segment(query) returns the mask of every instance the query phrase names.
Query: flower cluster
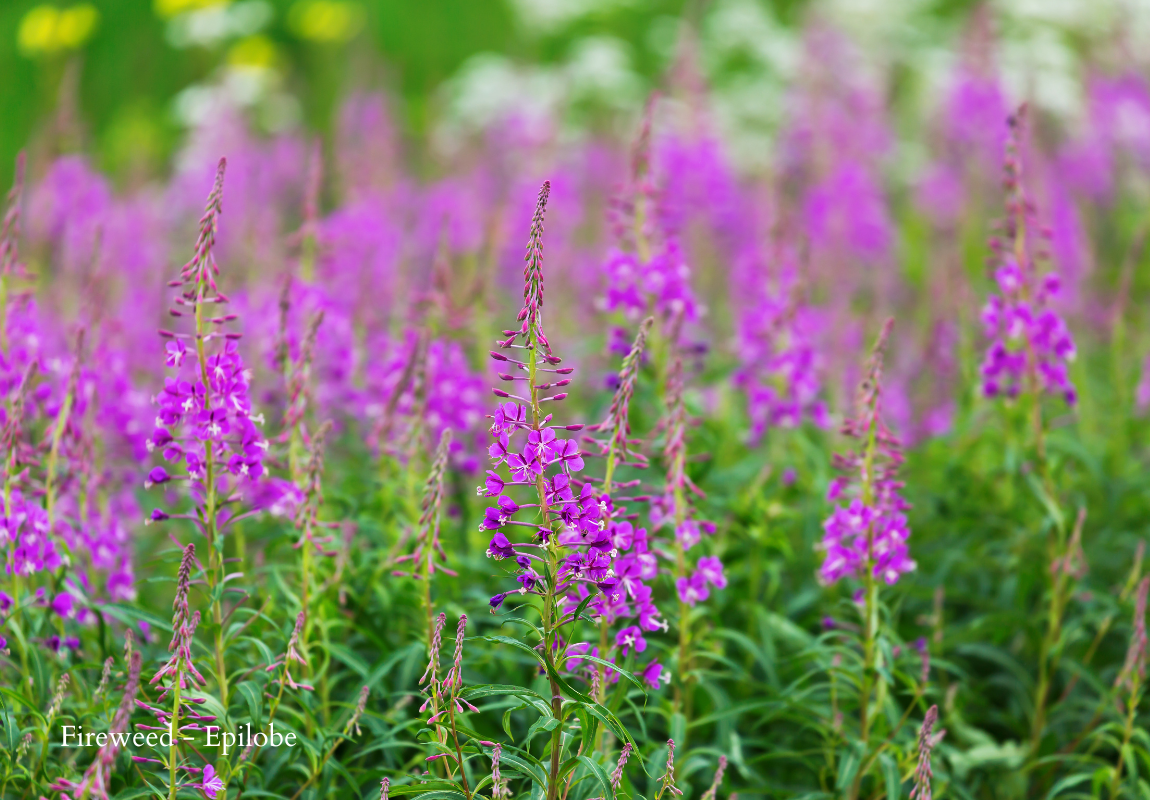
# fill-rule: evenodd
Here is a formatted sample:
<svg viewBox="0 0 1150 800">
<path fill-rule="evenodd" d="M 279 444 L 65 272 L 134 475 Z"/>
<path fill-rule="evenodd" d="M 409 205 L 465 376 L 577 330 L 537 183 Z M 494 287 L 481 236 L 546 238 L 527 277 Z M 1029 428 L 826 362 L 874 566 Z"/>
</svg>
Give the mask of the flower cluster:
<svg viewBox="0 0 1150 800">
<path fill-rule="evenodd" d="M 222 467 L 239 481 L 259 478 L 264 473 L 263 458 L 268 446 L 256 424 L 261 419 L 253 415 L 249 393 L 250 375 L 245 368 L 236 342 L 240 334 L 208 329 L 209 324 L 217 328 L 234 319 L 233 315 L 208 316 L 212 307 L 227 304 L 227 298 L 218 291 L 215 278 L 218 272 L 213 250 L 221 210 L 225 160 L 221 159 L 215 183 L 207 201 L 193 257 L 170 285 L 183 289 L 170 312 L 176 318 L 192 316 L 196 325 L 193 333 L 161 332 L 169 340 L 166 347 L 166 366 L 176 371 L 176 377 L 166 377 L 163 390 L 154 398 L 158 408 L 155 430 L 149 441 L 149 449 L 159 449 L 168 463 L 182 463 L 199 492 L 219 475 L 212 472 Z M 173 478 L 164 467 L 156 467 L 149 473 L 146 486 L 165 483 Z M 213 354 L 208 351 L 215 342 L 223 343 Z"/>
<path fill-rule="evenodd" d="M 460 344 L 439 339 L 431 339 L 409 330 L 401 339 L 381 334 L 371 338 L 367 350 L 374 355 L 369 360 L 366 375 L 367 389 L 360 407 L 363 417 L 373 424 L 373 443 L 380 448 L 395 447 L 401 430 L 419 430 L 429 450 L 448 428 L 457 434 L 449 441 L 454 464 L 468 472 L 479 468 L 474 453 L 481 449 L 481 423 L 484 417 L 483 380 L 468 364 Z"/>
<path fill-rule="evenodd" d="M 620 310 L 633 319 L 652 312 L 665 320 L 678 312 L 693 320 L 698 315 L 699 305 L 691 284 L 691 273 L 686 254 L 679 240 L 676 213 L 666 213 L 670 187 L 659 184 L 670 183 L 670 176 L 655 174 L 651 149 L 652 117 L 656 100 L 653 96 L 647 107 L 640 132 L 633 147 L 629 179 L 612 202 L 612 224 L 618 244 L 609 253 L 603 265 L 607 285 L 604 303 L 607 310 Z"/>
<path fill-rule="evenodd" d="M 561 359 L 554 355 L 542 327 L 543 287 L 541 233 L 551 183 L 543 183 L 532 224 L 524 275 L 524 304 L 519 316 L 520 330 L 507 330 L 490 356 L 502 367 L 521 374 L 499 373 L 503 382 L 523 385 L 523 395 L 495 388 L 494 394 L 501 399 L 492 416 L 490 456 L 494 466 L 478 494 L 497 499 L 486 511 L 480 529 L 494 531 L 487 552 L 489 558 L 514 560 L 518 595 L 548 595 L 561 600 L 562 614 L 572 614 L 585 598 L 589 611 L 600 619 L 604 631 L 620 619 L 638 617 L 643 630 L 665 628 L 652 601 L 651 589 L 643 582 L 656 577 L 655 561 L 648 549 L 645 529 L 636 530 L 610 497 L 579 476 L 586 464 L 577 441 L 559 437 L 559 432 L 582 430 L 583 426 L 551 424 L 552 416 L 543 412 L 544 404 L 563 401 L 567 393 L 541 394 L 568 386 L 573 368 L 560 366 Z M 616 657 L 625 657 L 646 647 L 637 625 L 617 634 Z M 579 670 L 588 654 L 605 660 L 608 655 L 586 642 L 567 646 L 565 667 Z M 537 502 L 520 503 L 504 490 L 520 486 L 534 487 Z M 531 531 L 530 542 L 515 541 L 507 534 L 521 527 Z M 661 668 L 653 661 L 644 674 L 656 685 Z M 490 599 L 492 611 L 500 607 L 511 592 L 501 592 Z M 513 518 L 525 510 L 537 518 L 532 522 Z M 504 353 L 508 351 L 524 353 L 525 361 Z M 593 668 L 593 681 L 599 680 L 598 666 Z M 538 382 L 539 372 L 547 375 L 545 382 Z M 551 572 L 550 586 L 544 575 Z"/>
<path fill-rule="evenodd" d="M 822 399 L 821 356 L 815 344 L 817 322 L 814 311 L 800 301 L 798 274 L 788 253 L 781 258 L 778 279 L 773 282 L 758 269 L 749 269 L 748 281 L 736 282 L 741 304 L 737 343 L 741 368 L 736 378 L 738 384 L 746 393 L 752 441 L 758 441 L 770 427 L 797 427 L 806 417 L 822 428 L 829 423 L 827 408 Z M 758 261 L 758 247 L 748 258 Z"/>
<path fill-rule="evenodd" d="M 3 508 L 3 517 L 0 521 L 0 548 L 8 549 L 8 560 L 6 570 L 8 574 L 26 576 L 43 571 L 56 571 L 63 562 L 55 541 L 50 534 L 47 512 L 39 503 L 27 501 L 20 492 L 14 492 L 11 496 L 10 507 Z"/>
<path fill-rule="evenodd" d="M 1024 392 L 1032 393 L 1051 392 L 1061 394 L 1069 405 L 1075 405 L 1077 392 L 1068 375 L 1068 363 L 1075 358 L 1076 348 L 1068 327 L 1051 304 L 1061 288 L 1060 277 L 1053 271 L 1040 273 L 1032 239 L 1035 226 L 1035 207 L 1026 194 L 1020 150 L 1025 127 L 1025 109 L 1025 105 L 1010 120 L 1010 136 L 1007 142 L 1004 185 L 1007 193 L 1006 239 L 992 239 L 991 246 L 998 264 L 994 276 L 1000 294 L 990 296 L 981 313 L 985 333 L 990 342 L 981 366 L 983 393 L 989 397 L 1014 397 Z"/>
<path fill-rule="evenodd" d="M 901 496 L 902 483 L 897 480 L 897 472 L 904 459 L 899 439 L 882 421 L 882 364 L 884 351 L 893 321 L 889 319 L 884 326 L 870 358 L 856 397 L 855 415 L 844 422 L 843 433 L 861 443 L 859 450 L 835 457 L 835 467 L 847 474 L 833 480 L 828 491 L 828 500 L 839 504 L 824 523 L 824 534 L 820 547 L 826 554 L 818 575 L 824 583 L 832 584 L 845 577 L 861 577 L 868 572 L 892 585 L 904 574 L 915 569 L 915 562 L 910 559 L 907 541 L 911 532 L 904 512 L 910 507 Z"/>
<path fill-rule="evenodd" d="M 704 533 L 714 534 L 715 524 L 697 518 L 691 496 L 704 497 L 703 493 L 690 478 L 686 470 L 688 416 L 684 398 L 683 358 L 675 356 L 667 382 L 667 416 L 664 421 L 666 428 L 663 456 L 667 471 L 663 494 L 651 500 L 650 519 L 653 530 L 668 527 L 673 531 L 675 550 L 675 584 L 680 603 L 692 607 L 708 598 L 712 587 L 722 590 L 727 584 L 721 561 L 717 556 L 701 557 L 691 571 L 687 555 L 701 540 Z"/>
</svg>

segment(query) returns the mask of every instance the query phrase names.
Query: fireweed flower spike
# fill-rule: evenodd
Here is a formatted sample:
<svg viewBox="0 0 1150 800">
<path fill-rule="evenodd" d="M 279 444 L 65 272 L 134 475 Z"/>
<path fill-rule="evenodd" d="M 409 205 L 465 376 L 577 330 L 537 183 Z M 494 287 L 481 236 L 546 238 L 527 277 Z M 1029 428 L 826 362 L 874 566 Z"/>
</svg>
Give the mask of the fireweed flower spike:
<svg viewBox="0 0 1150 800">
<path fill-rule="evenodd" d="M 745 280 L 733 280 L 734 301 L 739 313 L 736 347 L 741 367 L 735 376 L 735 383 L 746 392 L 747 409 L 751 420 L 750 440 L 757 443 L 769 429 L 797 427 L 806 417 L 821 428 L 829 423 L 826 407 L 821 397 L 823 356 L 816 345 L 820 322 L 815 311 L 802 301 L 796 258 L 788 252 L 780 253 L 777 277 L 768 274 L 766 267 L 759 265 L 759 245 L 755 242 Z"/>
<path fill-rule="evenodd" d="M 345 726 L 343 733 L 347 737 L 354 728 L 356 736 L 361 736 L 359 721 L 366 709 L 366 705 L 370 690 L 368 686 L 363 686 L 360 691 L 355 709 L 351 717 Z"/>
<path fill-rule="evenodd" d="M 1009 120 L 1003 183 L 1007 197 L 1003 239 L 994 238 L 990 243 L 996 265 L 994 277 L 1000 293 L 990 296 L 981 313 L 985 333 L 990 342 L 981 367 L 983 393 L 988 397 L 1029 395 L 1033 403 L 1032 417 L 1040 459 L 1045 459 L 1039 396 L 1045 392 L 1060 393 L 1070 406 L 1076 404 L 1077 392 L 1069 378 L 1067 365 L 1076 355 L 1075 343 L 1066 324 L 1050 305 L 1061 289 L 1061 278 L 1052 270 L 1040 272 L 1039 259 L 1042 248 L 1036 239 L 1039 234 L 1035 206 L 1026 193 L 1021 149 L 1024 143 L 1027 112 L 1024 104 Z"/>
<path fill-rule="evenodd" d="M 283 679 L 294 689 L 301 688 L 292 678 L 290 674 L 290 666 L 292 661 L 306 667 L 307 661 L 300 651 L 300 639 L 305 626 L 306 614 L 303 610 L 297 616 L 293 631 L 289 639 L 283 660 Z"/>
<path fill-rule="evenodd" d="M 305 421 L 311 400 L 311 373 L 316 341 L 324 316 L 323 309 L 314 311 L 308 318 L 296 359 L 291 358 L 290 348 L 284 347 L 282 359 L 283 369 L 288 398 L 288 406 L 284 416 L 283 430 L 278 440 L 288 442 L 289 469 L 292 478 L 297 484 L 301 482 L 303 469 L 303 449 L 306 438 Z"/>
<path fill-rule="evenodd" d="M 565 717 L 564 690 L 555 670 L 578 663 L 559 633 L 582 597 L 594 594 L 601 605 L 621 602 L 625 594 L 613 559 L 619 554 L 610 537 L 610 497 L 597 494 L 589 482 L 577 483 L 575 476 L 584 469 L 584 458 L 575 440 L 559 438 L 559 432 L 582 430 L 582 425 L 554 425 L 543 404 L 562 402 L 567 393 L 549 394 L 563 384 L 549 382 L 550 374 L 568 376 L 572 369 L 559 367 L 563 360 L 555 355 L 544 331 L 543 221 L 551 188 L 547 181 L 540 190 L 532 219 L 524 270 L 523 306 L 518 315 L 519 329 L 505 330 L 490 357 L 511 374 L 500 374 L 515 390 L 493 389 L 500 400 L 492 416 L 490 456 L 496 469 L 506 464 L 507 477 L 493 469 L 486 484 L 488 496 L 497 497 L 496 504 L 487 509 L 481 528 L 493 532 L 487 555 L 498 560 L 514 560 L 519 596 L 538 598 L 542 641 L 535 643 L 547 665 L 553 717 L 562 722 Z M 556 800 L 560 789 L 564 725 L 559 723 L 551 733 L 547 800 Z M 535 488 L 529 503 L 516 501 L 506 489 L 521 486 Z M 494 614 L 511 592 L 500 592 L 489 600 Z M 526 510 L 534 516 L 533 522 L 513 518 Z M 515 532 L 527 529 L 531 539 L 521 542 Z"/>
<path fill-rule="evenodd" d="M 1125 700 L 1118 699 L 1118 709 L 1125 712 L 1122 746 L 1118 750 L 1119 756 L 1112 775 L 1110 790 L 1110 797 L 1118 797 L 1125 759 L 1135 728 L 1137 710 L 1143 695 L 1146 673 L 1148 641 L 1146 623 L 1147 602 L 1150 595 L 1150 575 L 1141 580 L 1137 591 L 1131 637 L 1124 664 L 1115 682 L 1115 690 L 1124 690 L 1126 694 Z"/>
<path fill-rule="evenodd" d="M 881 330 L 864 370 L 864 375 L 856 393 L 854 414 L 843 422 L 842 432 L 860 443 L 860 450 L 834 457 L 834 466 L 845 474 L 833 480 L 826 496 L 832 502 L 849 498 L 849 505 L 839 505 L 824 523 L 824 538 L 819 546 L 826 554 L 818 577 L 825 584 L 832 584 L 845 577 L 853 577 L 863 582 L 863 677 L 860 689 L 860 726 L 863 745 L 868 746 L 872 718 L 870 704 L 874 685 L 879 621 L 878 592 L 880 581 L 892 586 L 901 575 L 916 568 L 906 545 L 910 533 L 904 512 L 910 507 L 900 495 L 903 484 L 897 480 L 897 473 L 904 459 L 900 441 L 882 419 L 882 373 L 884 352 L 894 320 L 888 319 Z M 859 770 L 848 796 L 856 797 L 866 770 Z"/>
<path fill-rule="evenodd" d="M 471 797 L 471 791 L 466 774 L 462 768 L 464 760 L 456 718 L 456 714 L 464 712 L 464 704 L 472 711 L 479 711 L 459 695 L 463 687 L 462 672 L 463 643 L 465 638 L 467 619 L 466 615 L 460 616 L 455 636 L 455 646 L 452 665 L 445 679 L 436 686 L 433 677 L 429 685 L 429 691 L 435 691 L 442 702 L 432 709 L 433 713 L 427 724 L 435 726 L 437 741 L 443 746 L 453 747 L 455 763 L 459 768 L 459 780 L 464 796 Z M 438 633 L 442 634 L 442 625 L 445 615 L 441 614 L 437 628 Z M 428 761 L 445 756 L 439 752 L 428 759 Z M 455 770 L 448 766 L 448 775 L 454 778 Z M 421 712 L 427 707 L 425 702 Z"/>
<path fill-rule="evenodd" d="M 303 220 L 300 228 L 292 238 L 294 242 L 300 245 L 299 272 L 302 279 L 309 282 L 313 279 L 315 268 L 317 241 L 320 228 L 319 211 L 319 200 L 323 182 L 323 155 L 321 140 L 315 139 L 308 157 L 308 172 L 304 195 Z"/>
<path fill-rule="evenodd" d="M 352 730 L 354 730 L 357 737 L 362 733 L 359 726 L 359 721 L 366 710 L 366 706 L 370 691 L 369 686 L 363 686 L 360 690 L 356 706 L 351 716 L 345 725 L 340 736 L 335 737 L 335 740 L 326 751 L 308 778 L 289 800 L 298 800 L 305 790 L 314 783 L 329 762 L 335 751 L 344 740 L 350 739 Z"/>
<path fill-rule="evenodd" d="M 678 680 L 675 685 L 675 706 L 689 716 L 690 696 L 687 686 L 691 663 L 691 609 L 709 598 L 711 587 L 722 590 L 727 584 L 722 563 L 717 556 L 700 557 L 692 570 L 687 554 L 701 541 L 703 532 L 714 533 L 713 523 L 696 519 L 691 496 L 705 496 L 686 473 L 688 412 L 684 401 L 684 373 L 682 356 L 675 352 L 667 376 L 664 425 L 665 434 L 662 458 L 666 469 L 666 477 L 662 496 L 652 501 L 650 519 L 653 528 L 671 526 L 674 537 L 674 559 L 673 572 L 679 603 Z"/>
<path fill-rule="evenodd" d="M 642 323 L 629 352 L 623 360 L 619 375 L 619 383 L 612 400 L 607 419 L 595 426 L 589 426 L 587 430 L 611 432 L 606 443 L 598 442 L 603 455 L 607 457 L 605 474 L 601 490 L 610 495 L 617 459 L 631 457 L 638 465 L 646 466 L 646 459 L 643 455 L 631 452 L 629 406 L 640 369 L 642 356 L 655 317 L 647 317 Z"/>
<path fill-rule="evenodd" d="M 624 744 L 619 756 L 616 766 L 610 777 L 610 784 L 613 790 L 617 792 L 621 786 L 625 768 L 630 755 L 632 751 L 632 746 L 629 742 Z"/>
<path fill-rule="evenodd" d="M 888 319 L 882 330 L 865 368 L 865 374 L 856 394 L 854 415 L 843 423 L 842 433 L 862 444 L 859 451 L 835 456 L 834 466 L 845 474 L 833 480 L 828 490 L 828 501 L 850 500 L 849 504 L 838 506 L 824 524 L 824 535 L 820 548 L 826 553 L 819 577 L 827 585 L 848 576 L 867 581 L 878 578 L 893 586 L 902 574 L 915 569 L 915 563 L 910 559 L 906 543 L 910 533 L 904 512 L 909 506 L 901 497 L 902 483 L 897 480 L 897 472 L 904 459 L 900 441 L 882 419 L 882 378 L 883 356 L 893 321 Z"/>
<path fill-rule="evenodd" d="M 658 96 L 653 94 L 648 102 L 640 129 L 633 147 L 629 180 L 611 202 L 610 221 L 616 242 L 603 265 L 607 286 L 604 304 L 608 310 L 620 310 L 632 318 L 654 311 L 664 325 L 669 326 L 673 317 L 681 313 L 691 320 L 696 316 L 699 305 L 691 285 L 691 272 L 680 243 L 677 216 L 667 208 L 669 188 L 658 184 L 671 184 L 673 176 L 652 174 L 651 136 L 653 115 Z"/>
<path fill-rule="evenodd" d="M 263 460 L 267 444 L 256 426 L 249 395 L 250 375 L 239 354 L 236 342 L 240 335 L 223 329 L 235 316 L 222 313 L 228 299 L 219 291 L 216 281 L 219 272 L 213 250 L 219 225 L 226 160 L 220 160 L 214 185 L 207 201 L 192 255 L 170 287 L 181 289 L 169 313 L 176 319 L 193 318 L 192 333 L 160 332 L 167 341 L 167 366 L 175 371 L 175 377 L 166 377 L 164 388 L 154 399 L 159 408 L 154 434 L 148 441 L 149 449 L 159 449 L 168 463 L 182 463 L 196 504 L 196 520 L 207 540 L 208 556 L 205 574 L 209 592 L 215 643 L 216 674 L 221 701 L 226 707 L 228 700 L 220 593 L 215 590 L 224 580 L 220 513 L 222 504 L 263 473 Z M 173 478 L 164 467 L 155 467 L 149 477 L 149 484 L 165 483 Z"/>
<path fill-rule="evenodd" d="M 426 681 L 428 698 L 420 708 L 421 713 L 431 703 L 434 712 L 438 714 L 438 699 L 439 691 L 438 678 L 440 651 L 442 644 L 442 634 L 446 619 L 446 614 L 441 612 L 436 619 L 430 633 L 428 650 L 429 654 L 428 664 L 418 683 L 422 686 Z"/>
<path fill-rule="evenodd" d="M 323 556 L 332 556 L 337 552 L 328 549 L 334 537 L 330 534 L 320 535 L 320 529 L 338 527 L 339 523 L 323 522 L 318 519 L 324 501 L 323 486 L 325 442 L 334 424 L 326 420 L 310 439 L 310 457 L 298 484 L 305 500 L 296 510 L 296 526 L 300 536 L 294 547 L 301 549 L 301 566 L 302 602 L 305 610 L 309 609 L 311 603 L 314 565 L 313 558 L 316 554 Z M 303 645 L 306 649 L 306 631 Z"/>
<path fill-rule="evenodd" d="M 910 800 L 931 800 L 932 794 L 931 782 L 933 777 L 931 761 L 931 753 L 939 737 L 934 737 L 933 728 L 938 718 L 938 710 L 936 705 L 932 705 L 928 710 L 918 736 L 918 760 L 914 776 L 914 786 L 909 795 Z"/>
<path fill-rule="evenodd" d="M 396 558 L 396 564 L 412 561 L 411 572 L 401 571 L 392 572 L 398 576 L 409 576 L 422 581 L 423 603 L 427 619 L 427 634 L 430 640 L 434 638 L 431 584 L 437 569 L 453 576 L 456 574 L 442 564 L 446 562 L 446 554 L 440 539 L 441 514 L 444 495 L 444 484 L 450 453 L 452 434 L 451 429 L 445 429 L 442 433 L 429 473 L 425 482 L 417 533 L 413 551 Z M 436 559 L 441 563 L 437 568 Z"/>
<path fill-rule="evenodd" d="M 492 767 L 492 800 L 509 800 L 511 793 L 508 786 L 508 781 L 502 778 L 500 770 L 500 763 L 502 752 L 502 744 L 496 743 L 491 753 Z"/>
<path fill-rule="evenodd" d="M 122 748 L 124 739 L 117 741 L 118 735 L 127 732 L 140 686 L 140 677 L 142 662 L 142 654 L 138 651 L 132 654 L 129 665 L 127 679 L 120 704 L 110 726 L 106 744 L 101 746 L 79 783 L 60 778 L 50 787 L 56 791 L 73 792 L 77 798 L 87 797 L 106 798 L 110 796 L 110 781 L 114 770 L 117 757 Z"/>
<path fill-rule="evenodd" d="M 666 792 L 678 796 L 684 793 L 675 786 L 675 740 L 669 739 L 667 743 L 668 750 L 666 766 L 664 775 L 660 779 L 660 788 L 655 796 L 655 800 L 660 800 Z"/>
<path fill-rule="evenodd" d="M 711 785 L 705 793 L 701 796 L 700 800 L 716 800 L 718 789 L 722 782 L 727 765 L 727 757 L 721 755 L 718 761 L 718 765 Z"/>
<path fill-rule="evenodd" d="M 380 800 L 389 800 L 390 778 L 384 777 L 381 781 L 380 796 Z"/>
<path fill-rule="evenodd" d="M 205 686 L 206 682 L 195 666 L 192 659 L 192 646 L 195 632 L 200 620 L 199 612 L 190 613 L 188 598 L 192 567 L 195 561 L 195 544 L 189 543 L 184 549 L 178 573 L 176 597 L 173 603 L 172 638 L 169 646 L 170 658 L 154 675 L 149 683 L 156 684 L 167 677 L 167 682 L 161 690 L 159 700 L 163 699 L 170 693 L 172 697 L 172 708 L 170 712 L 143 704 L 139 704 L 155 714 L 161 723 L 166 723 L 171 743 L 168 755 L 169 781 L 169 800 L 175 800 L 177 791 L 178 749 L 182 737 L 181 714 L 183 704 L 194 705 L 193 699 L 182 694 L 187 685 L 184 678 L 190 678 L 191 686 Z M 194 710 L 190 710 L 188 716 L 194 720 L 198 716 Z"/>
</svg>

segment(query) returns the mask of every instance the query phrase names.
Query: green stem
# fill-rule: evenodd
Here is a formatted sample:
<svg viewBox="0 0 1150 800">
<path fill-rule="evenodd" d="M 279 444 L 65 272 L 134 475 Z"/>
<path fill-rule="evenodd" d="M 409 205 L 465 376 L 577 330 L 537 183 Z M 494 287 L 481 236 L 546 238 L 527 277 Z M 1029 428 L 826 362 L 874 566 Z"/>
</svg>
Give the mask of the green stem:
<svg viewBox="0 0 1150 800">
<path fill-rule="evenodd" d="M 177 793 L 177 771 L 179 732 L 179 720 L 181 696 L 180 689 L 182 681 L 182 673 L 178 671 L 173 684 L 173 691 L 174 695 L 173 710 L 170 723 L 170 736 L 171 744 L 169 750 L 169 800 L 175 800 Z"/>
<path fill-rule="evenodd" d="M 1128 700 L 1128 708 L 1125 721 L 1123 743 L 1119 750 L 1118 759 L 1112 777 L 1110 788 L 1110 799 L 1115 800 L 1118 796 L 1118 791 L 1125 762 L 1124 756 L 1132 736 L 1136 713 L 1140 699 L 1140 681 L 1136 672 L 1130 677 L 1133 682 L 1133 690 Z"/>
<path fill-rule="evenodd" d="M 211 612 L 215 629 L 214 644 L 217 679 L 222 707 L 228 708 L 228 685 L 224 657 L 222 601 L 217 594 L 217 588 L 222 582 L 223 557 L 217 541 L 217 505 L 213 441 L 209 438 L 202 441 L 205 452 L 205 490 L 204 513 L 201 520 L 208 545 L 208 562 L 206 574 L 211 602 Z M 206 276 L 198 284 L 195 313 L 197 357 L 205 390 L 204 404 L 205 410 L 211 411 L 211 393 L 205 345 L 205 327 L 203 315 L 203 308 L 208 286 Z"/>
<path fill-rule="evenodd" d="M 1066 602 L 1066 586 L 1067 582 L 1066 569 L 1061 569 L 1052 586 L 1052 596 L 1047 615 L 1047 630 L 1040 649 L 1039 662 L 1039 674 L 1031 738 L 1031 754 L 1037 753 L 1045 727 L 1046 709 L 1052 675 L 1055 665 L 1051 655 L 1056 646 L 1061 633 L 1061 621 Z"/>
<path fill-rule="evenodd" d="M 878 587 L 873 574 L 873 543 L 874 527 L 872 523 L 867 530 L 867 556 L 863 574 L 864 596 L 863 671 L 859 702 L 860 708 L 860 734 L 864 756 L 868 753 L 872 718 L 870 711 L 871 694 L 876 690 L 875 672 L 876 650 L 876 639 L 878 631 Z M 864 506 L 871 507 L 875 503 L 873 478 L 875 457 L 877 450 L 877 432 L 878 422 L 875 418 L 870 424 L 863 458 L 861 496 Z M 866 772 L 860 768 L 852 782 L 848 796 L 849 800 L 854 800 L 858 797 Z"/>
</svg>

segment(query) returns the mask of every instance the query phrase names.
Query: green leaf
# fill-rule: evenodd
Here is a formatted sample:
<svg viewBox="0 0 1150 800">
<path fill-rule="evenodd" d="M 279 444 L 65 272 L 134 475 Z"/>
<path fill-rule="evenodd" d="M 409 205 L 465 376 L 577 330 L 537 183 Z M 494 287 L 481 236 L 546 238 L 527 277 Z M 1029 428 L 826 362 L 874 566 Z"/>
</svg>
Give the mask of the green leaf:
<svg viewBox="0 0 1150 800">
<path fill-rule="evenodd" d="M 263 699 L 262 692 L 253 681 L 245 681 L 238 686 L 237 695 L 242 696 L 246 702 L 248 709 L 250 719 L 254 727 L 259 728 L 262 722 L 262 703 Z"/>
<path fill-rule="evenodd" d="M 1065 526 L 1065 518 L 1061 510 L 1054 499 L 1049 496 L 1038 477 L 1033 471 L 1027 476 L 1030 487 L 1045 508 L 1051 520 L 1059 530 L 1064 530 Z"/>
<path fill-rule="evenodd" d="M 897 763 L 893 757 L 887 752 L 878 757 L 885 780 L 886 788 L 886 793 L 888 798 L 897 798 L 901 797 L 901 777 Z"/>
<path fill-rule="evenodd" d="M 167 620 L 136 607 L 118 603 L 110 603 L 99 606 L 99 610 L 107 613 L 121 622 L 135 628 L 140 619 L 161 630 L 170 629 L 171 623 L 170 619 Z"/>
<path fill-rule="evenodd" d="M 447 781 L 431 781 L 424 783 L 411 785 L 397 786 L 391 786 L 389 790 L 389 796 L 393 797 L 398 796 L 410 795 L 439 790 L 451 791 L 455 789 L 455 784 Z"/>
<path fill-rule="evenodd" d="M 538 651 L 526 644 L 518 640 L 511 637 L 492 635 L 486 635 L 480 638 L 490 643 L 503 644 L 518 649 L 528 654 L 541 665 L 547 666 Z"/>
<path fill-rule="evenodd" d="M 248 636 L 243 636 L 238 639 L 239 642 L 246 642 L 257 648 L 261 654 L 265 665 L 270 665 L 276 660 L 274 655 L 266 643 L 260 638 Z"/>
<path fill-rule="evenodd" d="M 585 755 L 578 755 L 579 761 L 585 765 L 598 780 L 602 791 L 601 797 L 606 798 L 613 797 L 614 793 L 607 775 L 602 766 Z"/>
<path fill-rule="evenodd" d="M 836 789 L 844 791 L 852 784 L 861 765 L 859 755 L 855 748 L 846 748 L 840 752 L 839 759 L 839 767 L 836 780 Z"/>
<path fill-rule="evenodd" d="M 0 686 L 0 693 L 24 707 L 34 716 L 38 723 L 43 727 L 46 723 L 46 719 L 39 711 L 35 705 L 14 691 Z"/>
<path fill-rule="evenodd" d="M 348 648 L 343 645 L 336 643 L 328 643 L 327 648 L 332 655 L 354 671 L 362 678 L 367 678 L 369 674 L 369 668 L 366 662 Z"/>
<path fill-rule="evenodd" d="M 528 777 L 538 786 L 545 787 L 547 782 L 546 772 L 535 758 L 528 753 L 515 747 L 513 752 L 510 748 L 505 748 L 502 755 L 501 762 L 509 765 L 523 775 Z"/>
<path fill-rule="evenodd" d="M 1046 796 L 1047 800 L 1053 798 L 1058 795 L 1061 791 L 1081 784 L 1092 779 L 1093 773 L 1080 773 L 1080 774 L 1068 776 L 1060 780 L 1054 784 Z"/>
<path fill-rule="evenodd" d="M 358 789 L 358 784 L 354 777 L 349 772 L 342 762 L 342 758 L 332 758 L 327 761 L 327 766 L 344 778 L 351 787 Z"/>
<path fill-rule="evenodd" d="M 629 671 L 613 663 L 598 657 L 587 655 L 581 655 L 581 659 L 602 665 L 622 676 L 646 694 L 646 688 L 641 681 L 637 678 Z"/>
<path fill-rule="evenodd" d="M 559 726 L 560 720 L 550 716 L 540 716 L 529 728 L 526 738 L 520 747 L 527 749 L 534 736 L 540 732 L 550 732 Z"/>
<path fill-rule="evenodd" d="M 588 713 L 585 707 L 580 707 L 577 711 L 577 716 L 579 717 L 582 736 L 581 747 L 581 752 L 590 752 L 594 749 L 596 740 L 598 736 L 598 730 L 599 722 Z"/>
<path fill-rule="evenodd" d="M 148 796 L 154 794 L 153 790 L 139 787 L 128 789 L 114 796 L 113 800 L 133 800 L 136 798 Z"/>
<path fill-rule="evenodd" d="M 514 711 L 523 709 L 525 706 L 521 704 L 520 705 L 507 709 L 504 713 L 502 719 L 502 726 L 509 739 L 514 739 L 514 735 L 511 730 L 510 723 L 510 716 Z"/>
</svg>

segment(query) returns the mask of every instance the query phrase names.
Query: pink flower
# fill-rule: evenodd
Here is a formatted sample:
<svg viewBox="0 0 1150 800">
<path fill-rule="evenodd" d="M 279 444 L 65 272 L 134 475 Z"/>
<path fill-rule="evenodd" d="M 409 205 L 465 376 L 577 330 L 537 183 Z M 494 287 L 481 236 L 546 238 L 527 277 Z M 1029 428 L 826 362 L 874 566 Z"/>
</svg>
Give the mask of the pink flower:
<svg viewBox="0 0 1150 800">
<path fill-rule="evenodd" d="M 207 796 L 213 800 L 219 792 L 225 789 L 225 784 L 218 776 L 213 766 L 209 764 L 203 768 L 201 788 Z"/>
</svg>

